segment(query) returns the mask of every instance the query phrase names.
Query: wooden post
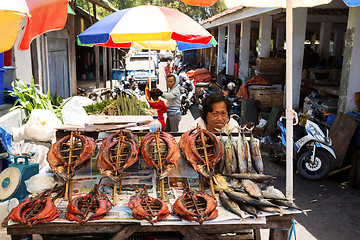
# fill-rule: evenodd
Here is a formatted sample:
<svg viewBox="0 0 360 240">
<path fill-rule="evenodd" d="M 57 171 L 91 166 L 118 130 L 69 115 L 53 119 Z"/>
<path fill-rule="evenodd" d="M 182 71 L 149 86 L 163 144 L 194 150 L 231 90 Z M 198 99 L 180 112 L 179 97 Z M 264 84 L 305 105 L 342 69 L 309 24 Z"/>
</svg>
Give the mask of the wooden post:
<svg viewBox="0 0 360 240">
<path fill-rule="evenodd" d="M 100 59 L 99 46 L 94 46 L 95 60 L 95 72 L 96 88 L 99 88 L 100 86 Z M 94 20 L 94 24 L 97 20 L 96 9 L 96 4 L 93 4 L 93 10 Z"/>
<path fill-rule="evenodd" d="M 105 47 L 103 47 L 103 80 L 104 84 L 103 82 L 105 88 L 106 88 L 108 76 L 107 67 L 107 48 Z"/>
<path fill-rule="evenodd" d="M 99 50 L 99 46 L 94 46 L 95 58 L 95 74 L 96 84 L 96 88 L 99 88 L 100 86 L 100 63 L 99 59 L 100 57 Z"/>
<path fill-rule="evenodd" d="M 77 93 L 76 87 L 77 87 L 76 63 L 76 55 L 75 46 L 76 42 L 75 29 L 75 24 L 74 15 L 70 14 L 68 14 L 68 18 L 67 20 L 68 24 L 69 40 L 70 63 L 70 92 L 71 92 L 70 96 L 75 96 Z M 74 10 L 74 4 L 73 2 L 69 2 L 70 7 Z"/>
<path fill-rule="evenodd" d="M 109 74 L 108 74 L 109 76 L 108 77 L 110 81 L 110 86 L 111 90 L 113 88 L 112 77 L 112 70 L 113 66 L 112 64 L 113 60 L 112 56 L 113 48 L 109 48 L 109 62 L 108 66 L 109 70 L 108 68 Z"/>
</svg>

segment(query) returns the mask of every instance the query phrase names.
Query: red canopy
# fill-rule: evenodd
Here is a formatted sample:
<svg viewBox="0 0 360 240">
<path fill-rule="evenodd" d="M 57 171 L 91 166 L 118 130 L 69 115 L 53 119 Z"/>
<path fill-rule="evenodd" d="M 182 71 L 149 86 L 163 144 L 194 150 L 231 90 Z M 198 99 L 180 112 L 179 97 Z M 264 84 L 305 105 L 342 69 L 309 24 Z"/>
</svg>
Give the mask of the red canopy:
<svg viewBox="0 0 360 240">
<path fill-rule="evenodd" d="M 24 34 L 20 43 L 19 48 L 20 50 L 24 50 L 28 49 L 32 40 L 39 35 L 45 32 L 61 29 L 65 26 L 67 20 L 68 0 L 26 0 L 29 10 L 28 22 L 27 23 Z"/>
</svg>

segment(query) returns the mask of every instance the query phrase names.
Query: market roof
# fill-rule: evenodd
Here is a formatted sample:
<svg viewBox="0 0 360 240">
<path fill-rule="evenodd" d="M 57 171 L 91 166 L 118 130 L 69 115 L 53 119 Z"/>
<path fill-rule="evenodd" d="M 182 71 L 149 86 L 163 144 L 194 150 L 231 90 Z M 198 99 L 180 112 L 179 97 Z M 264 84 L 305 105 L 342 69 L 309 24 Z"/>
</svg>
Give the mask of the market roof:
<svg viewBox="0 0 360 240">
<path fill-rule="evenodd" d="M 96 4 L 111 12 L 114 12 L 119 11 L 119 10 L 111 6 L 111 4 L 107 1 L 109 0 L 87 0 L 91 3 Z"/>
<path fill-rule="evenodd" d="M 211 22 L 228 14 L 233 13 L 240 10 L 244 8 L 244 6 L 239 6 L 237 7 L 231 8 L 224 11 L 209 18 L 201 22 L 200 21 L 200 25 L 202 25 L 206 23 Z"/>
</svg>

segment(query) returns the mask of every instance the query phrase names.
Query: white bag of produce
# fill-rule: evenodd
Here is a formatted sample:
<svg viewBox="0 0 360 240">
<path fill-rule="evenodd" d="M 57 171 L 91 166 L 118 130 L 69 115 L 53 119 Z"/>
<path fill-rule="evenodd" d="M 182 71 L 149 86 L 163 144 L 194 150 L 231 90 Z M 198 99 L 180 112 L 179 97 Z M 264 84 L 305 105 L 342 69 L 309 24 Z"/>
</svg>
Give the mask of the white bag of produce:
<svg viewBox="0 0 360 240">
<path fill-rule="evenodd" d="M 30 117 L 28 121 L 25 125 L 25 131 L 26 139 L 31 140 L 45 142 L 51 142 L 54 138 L 55 140 L 55 128 L 61 125 L 62 124 L 60 120 L 49 110 L 41 109 L 36 109 L 31 112 L 31 113 Z"/>
<path fill-rule="evenodd" d="M 63 119 L 64 124 L 74 125 L 78 125 L 83 127 L 86 125 L 91 124 L 90 119 L 85 110 L 80 104 L 77 99 L 70 99 L 63 107 L 61 111 Z"/>
<path fill-rule="evenodd" d="M 37 194 L 49 189 L 51 189 L 56 183 L 54 179 L 53 174 L 49 173 L 40 173 L 33 176 L 26 181 L 25 182 L 26 187 L 27 191 L 33 194 Z"/>
</svg>

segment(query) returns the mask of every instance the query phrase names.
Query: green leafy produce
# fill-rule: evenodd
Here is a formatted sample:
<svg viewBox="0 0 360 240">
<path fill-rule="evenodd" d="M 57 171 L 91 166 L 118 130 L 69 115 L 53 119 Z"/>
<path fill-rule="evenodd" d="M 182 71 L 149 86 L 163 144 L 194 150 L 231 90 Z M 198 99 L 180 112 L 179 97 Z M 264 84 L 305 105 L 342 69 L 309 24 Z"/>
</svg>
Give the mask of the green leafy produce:
<svg viewBox="0 0 360 240">
<path fill-rule="evenodd" d="M 145 115 L 146 113 L 147 108 L 147 104 L 144 102 L 140 101 L 134 97 L 130 97 L 120 94 L 117 98 L 116 100 L 106 100 L 99 102 L 96 103 L 92 105 L 86 106 L 84 108 L 87 113 L 93 115 Z"/>
<path fill-rule="evenodd" d="M 16 109 L 25 109 L 28 117 L 27 117 L 24 122 L 27 122 L 28 118 L 30 115 L 32 110 L 37 109 L 45 109 L 49 110 L 53 113 L 62 121 L 61 109 L 68 101 L 61 103 L 61 98 L 56 94 L 51 97 L 48 91 L 47 94 L 43 94 L 40 90 L 38 90 L 35 86 L 33 78 L 29 86 L 21 80 L 16 79 L 12 84 L 13 91 L 8 91 L 7 94 L 13 97 L 17 97 L 18 98 L 14 103 L 13 107 L 8 111 L 12 111 Z"/>
</svg>

